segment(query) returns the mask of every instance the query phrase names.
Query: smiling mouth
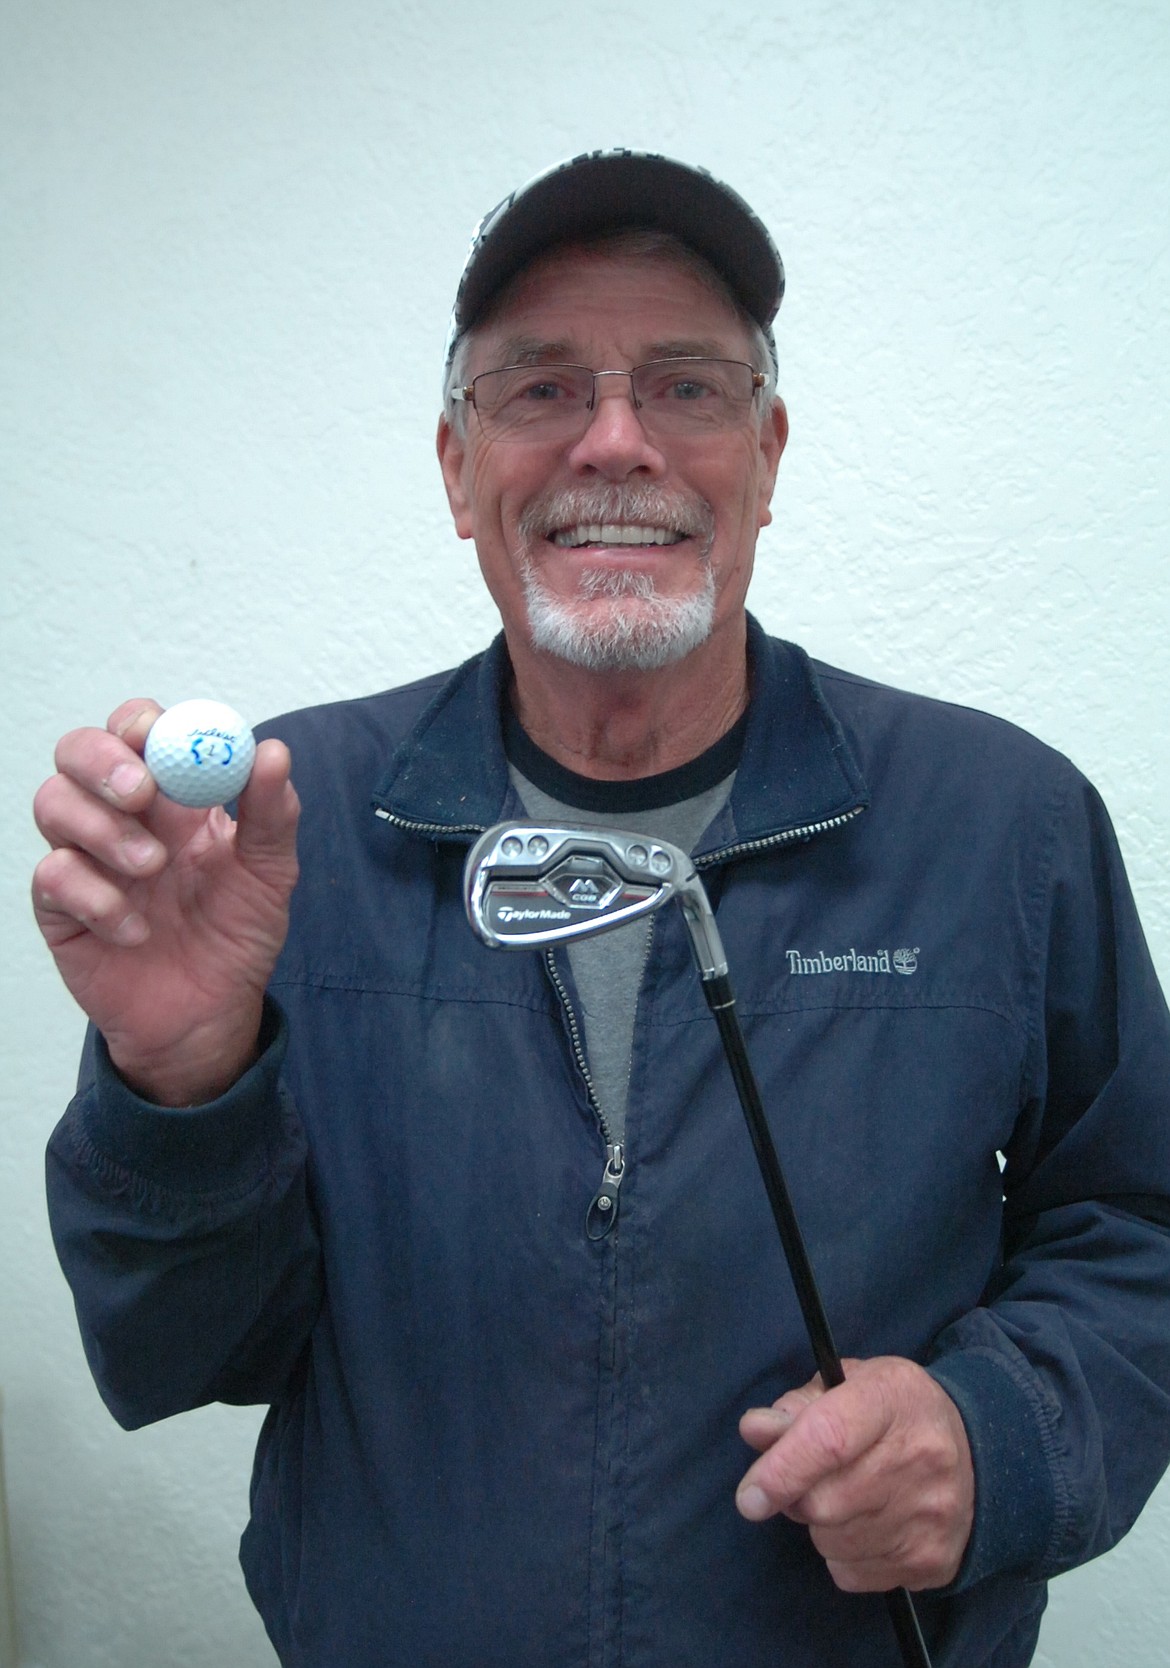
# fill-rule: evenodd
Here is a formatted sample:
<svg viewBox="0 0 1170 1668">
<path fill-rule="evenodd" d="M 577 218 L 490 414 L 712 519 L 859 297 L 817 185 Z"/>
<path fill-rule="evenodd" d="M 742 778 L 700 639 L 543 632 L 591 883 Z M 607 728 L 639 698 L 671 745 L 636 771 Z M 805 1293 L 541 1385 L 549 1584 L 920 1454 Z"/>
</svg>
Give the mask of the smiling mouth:
<svg viewBox="0 0 1170 1668">
<path fill-rule="evenodd" d="M 674 545 L 686 539 L 689 535 L 668 527 L 634 524 L 602 523 L 582 523 L 558 529 L 547 535 L 549 541 L 560 548 L 664 546 Z"/>
</svg>

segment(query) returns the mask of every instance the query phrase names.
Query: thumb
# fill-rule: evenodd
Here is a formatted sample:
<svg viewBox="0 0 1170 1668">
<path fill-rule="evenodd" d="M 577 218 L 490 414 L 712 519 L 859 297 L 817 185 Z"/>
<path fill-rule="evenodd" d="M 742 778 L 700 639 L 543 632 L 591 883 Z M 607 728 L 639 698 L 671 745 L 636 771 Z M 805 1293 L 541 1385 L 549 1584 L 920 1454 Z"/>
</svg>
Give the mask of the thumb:
<svg viewBox="0 0 1170 1668">
<path fill-rule="evenodd" d="M 295 866 L 296 830 L 301 804 L 290 779 L 291 759 L 288 748 L 279 740 L 269 739 L 258 744 L 250 780 L 239 796 L 237 810 L 236 851 L 241 861 L 252 870 L 261 870 L 271 864 L 289 862 Z"/>
</svg>

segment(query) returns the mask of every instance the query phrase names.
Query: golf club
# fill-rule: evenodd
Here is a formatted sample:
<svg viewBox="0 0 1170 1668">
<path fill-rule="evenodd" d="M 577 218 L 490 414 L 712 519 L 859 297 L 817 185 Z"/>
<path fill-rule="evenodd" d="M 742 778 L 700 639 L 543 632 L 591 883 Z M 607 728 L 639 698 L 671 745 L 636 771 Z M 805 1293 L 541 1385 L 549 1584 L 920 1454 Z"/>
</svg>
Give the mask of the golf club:
<svg viewBox="0 0 1170 1668">
<path fill-rule="evenodd" d="M 674 845 L 648 836 L 612 830 L 509 821 L 487 829 L 469 851 L 464 870 L 464 898 L 469 921 L 479 937 L 492 948 L 541 948 L 609 930 L 656 911 L 675 897 L 681 906 L 706 1000 L 715 1017 L 785 1254 L 818 1371 L 827 1390 L 844 1382 L 844 1374 L 766 1119 L 738 1017 L 725 954 L 705 889 L 689 856 Z M 898 1587 L 885 1595 L 905 1668 L 931 1668 L 910 1592 Z"/>
</svg>

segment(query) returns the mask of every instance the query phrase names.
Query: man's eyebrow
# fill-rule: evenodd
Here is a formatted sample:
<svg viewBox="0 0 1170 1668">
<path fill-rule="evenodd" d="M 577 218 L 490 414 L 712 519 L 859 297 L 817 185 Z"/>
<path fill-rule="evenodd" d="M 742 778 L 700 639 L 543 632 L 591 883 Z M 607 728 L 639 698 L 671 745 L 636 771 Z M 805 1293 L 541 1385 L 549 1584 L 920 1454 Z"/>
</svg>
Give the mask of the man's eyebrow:
<svg viewBox="0 0 1170 1668">
<path fill-rule="evenodd" d="M 678 358 L 725 358 L 735 356 L 726 343 L 709 339 L 677 338 L 652 343 L 645 352 L 648 360 Z"/>
<path fill-rule="evenodd" d="M 519 336 L 507 339 L 498 346 L 497 352 L 500 365 L 532 365 L 575 362 L 571 357 L 573 350 L 564 340 L 550 340 L 527 336 Z"/>
</svg>

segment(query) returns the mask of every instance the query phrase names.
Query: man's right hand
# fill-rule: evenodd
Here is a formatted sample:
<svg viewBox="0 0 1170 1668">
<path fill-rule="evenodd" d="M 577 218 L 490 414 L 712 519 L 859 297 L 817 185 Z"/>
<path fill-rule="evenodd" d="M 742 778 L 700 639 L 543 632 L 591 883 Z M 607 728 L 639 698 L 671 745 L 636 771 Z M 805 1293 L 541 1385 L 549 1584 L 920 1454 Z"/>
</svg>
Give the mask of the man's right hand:
<svg viewBox="0 0 1170 1668">
<path fill-rule="evenodd" d="M 112 713 L 106 729 L 79 729 L 63 737 L 56 750 L 57 773 L 40 788 L 35 801 L 36 823 L 52 849 L 35 870 L 33 892 L 36 918 L 70 992 L 104 1036 L 116 1069 L 141 1096 L 164 1106 L 204 1103 L 225 1091 L 256 1058 L 264 990 L 287 933 L 289 899 L 297 877 L 295 834 L 299 803 L 289 778 L 290 758 L 283 743 L 270 740 L 259 745 L 250 781 L 239 798 L 237 823 L 219 806 L 209 811 L 183 808 L 160 795 L 142 759 L 147 733 L 161 709 L 154 702 L 133 699 Z"/>
</svg>

